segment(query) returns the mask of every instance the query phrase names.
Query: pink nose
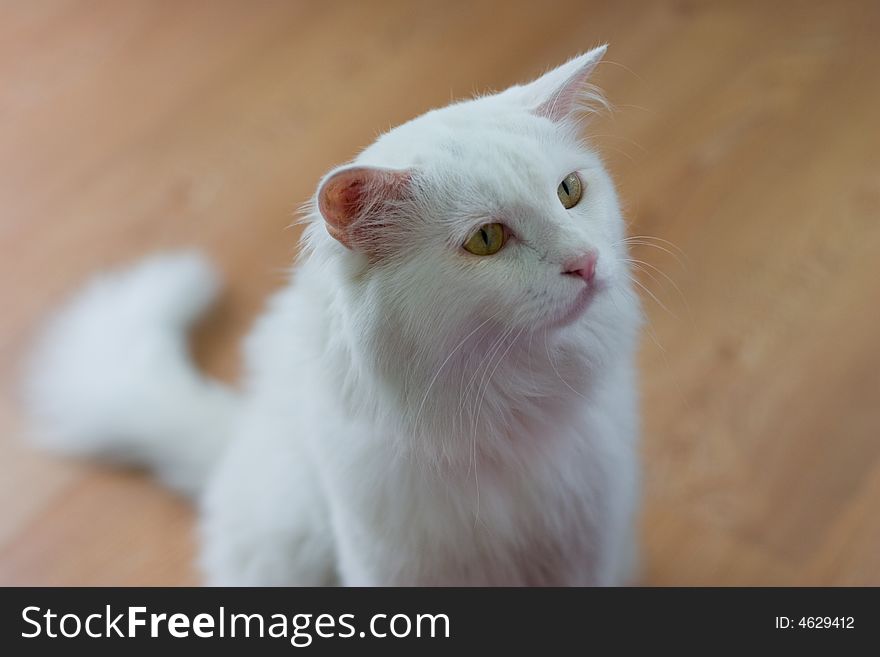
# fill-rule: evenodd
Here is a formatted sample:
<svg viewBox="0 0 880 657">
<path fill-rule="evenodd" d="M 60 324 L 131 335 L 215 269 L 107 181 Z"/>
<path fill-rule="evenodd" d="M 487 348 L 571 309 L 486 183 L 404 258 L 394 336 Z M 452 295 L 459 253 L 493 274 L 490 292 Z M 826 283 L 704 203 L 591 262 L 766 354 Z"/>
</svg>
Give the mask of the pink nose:
<svg viewBox="0 0 880 657">
<path fill-rule="evenodd" d="M 594 251 L 587 254 L 567 260 L 564 265 L 563 272 L 566 275 L 576 276 L 588 283 L 592 282 L 595 276 L 598 254 Z"/>
</svg>

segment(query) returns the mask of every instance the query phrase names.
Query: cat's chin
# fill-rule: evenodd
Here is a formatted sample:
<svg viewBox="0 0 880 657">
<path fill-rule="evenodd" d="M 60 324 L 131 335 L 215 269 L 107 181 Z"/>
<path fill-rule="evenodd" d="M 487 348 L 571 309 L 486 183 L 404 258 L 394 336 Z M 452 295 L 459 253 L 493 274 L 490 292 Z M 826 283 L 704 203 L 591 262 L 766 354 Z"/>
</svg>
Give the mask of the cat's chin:
<svg viewBox="0 0 880 657">
<path fill-rule="evenodd" d="M 595 298 L 602 290 L 601 284 L 596 283 L 587 286 L 575 297 L 574 301 L 562 307 L 558 314 L 552 317 L 546 326 L 549 328 L 561 328 L 569 326 L 578 321 L 584 314 L 592 303 Z"/>
</svg>

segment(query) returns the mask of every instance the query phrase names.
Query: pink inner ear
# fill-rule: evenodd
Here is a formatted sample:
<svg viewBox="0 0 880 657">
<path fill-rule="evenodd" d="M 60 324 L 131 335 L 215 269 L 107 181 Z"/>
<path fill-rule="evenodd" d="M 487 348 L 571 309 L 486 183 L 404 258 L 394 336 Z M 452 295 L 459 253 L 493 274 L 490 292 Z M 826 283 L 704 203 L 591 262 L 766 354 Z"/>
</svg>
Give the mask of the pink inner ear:
<svg viewBox="0 0 880 657">
<path fill-rule="evenodd" d="M 348 248 L 354 248 L 370 239 L 369 235 L 364 234 L 365 230 L 376 229 L 374 220 L 380 218 L 384 201 L 402 198 L 410 176 L 409 172 L 361 166 L 352 166 L 338 170 L 325 180 L 318 193 L 318 206 L 331 236 Z M 374 212 L 378 216 L 370 216 Z"/>
<path fill-rule="evenodd" d="M 365 182 L 358 171 L 347 171 L 336 174 L 325 182 L 319 194 L 319 209 L 326 222 L 328 231 L 337 240 L 350 247 L 347 236 L 348 230 L 360 214 L 360 208 L 364 205 L 365 187 Z"/>
</svg>

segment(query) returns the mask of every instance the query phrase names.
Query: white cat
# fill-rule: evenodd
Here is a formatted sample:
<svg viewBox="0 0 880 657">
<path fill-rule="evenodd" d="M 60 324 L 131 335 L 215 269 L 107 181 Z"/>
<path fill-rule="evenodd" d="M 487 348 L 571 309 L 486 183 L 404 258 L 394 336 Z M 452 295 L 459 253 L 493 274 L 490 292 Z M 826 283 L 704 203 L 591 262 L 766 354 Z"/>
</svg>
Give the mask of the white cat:
<svg viewBox="0 0 880 657">
<path fill-rule="evenodd" d="M 94 281 L 51 324 L 33 363 L 27 391 L 42 443 L 63 452 L 115 458 L 152 467 L 164 482 L 200 500 L 203 569 L 208 583 L 234 585 L 611 585 L 629 582 L 635 564 L 638 475 L 638 420 L 634 358 L 641 312 L 630 282 L 622 219 L 613 185 L 598 156 L 578 138 L 586 101 L 597 99 L 586 79 L 606 51 L 601 46 L 527 84 L 430 112 L 385 134 L 355 159 L 324 177 L 307 218 L 301 257 L 288 287 L 275 297 L 247 341 L 247 378 L 240 393 L 201 377 L 187 355 L 185 330 L 213 300 L 219 288 L 215 273 L 197 254 L 164 254 Z"/>
</svg>

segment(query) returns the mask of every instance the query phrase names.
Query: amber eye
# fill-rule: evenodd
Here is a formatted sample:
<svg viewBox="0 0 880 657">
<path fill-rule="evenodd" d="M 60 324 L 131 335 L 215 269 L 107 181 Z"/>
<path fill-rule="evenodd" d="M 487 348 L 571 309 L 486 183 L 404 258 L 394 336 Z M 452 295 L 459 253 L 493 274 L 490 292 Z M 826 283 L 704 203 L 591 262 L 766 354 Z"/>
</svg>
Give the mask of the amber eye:
<svg viewBox="0 0 880 657">
<path fill-rule="evenodd" d="M 474 255 L 483 256 L 492 255 L 496 253 L 503 247 L 506 240 L 506 235 L 503 224 L 498 223 L 489 223 L 481 226 L 477 231 L 472 234 L 464 244 L 463 248 Z"/>
<path fill-rule="evenodd" d="M 583 185 L 579 177 L 576 172 L 571 172 L 559 185 L 557 191 L 560 201 L 565 208 L 569 209 L 575 206 L 581 198 Z"/>
</svg>

